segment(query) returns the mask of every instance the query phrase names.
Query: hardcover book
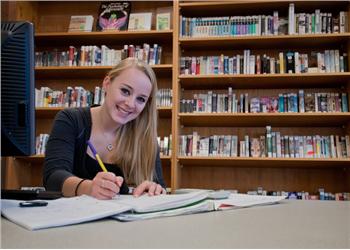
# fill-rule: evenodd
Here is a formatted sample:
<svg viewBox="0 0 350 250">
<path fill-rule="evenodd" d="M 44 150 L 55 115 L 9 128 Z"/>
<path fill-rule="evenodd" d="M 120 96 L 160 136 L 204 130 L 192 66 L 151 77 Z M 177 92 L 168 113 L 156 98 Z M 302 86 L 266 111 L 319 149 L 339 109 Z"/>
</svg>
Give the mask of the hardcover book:
<svg viewBox="0 0 350 250">
<path fill-rule="evenodd" d="M 116 2 L 102 2 L 100 8 L 98 17 L 98 21 L 96 25 L 97 30 L 100 31 L 106 31 L 110 30 L 119 31 L 127 30 L 128 26 L 128 20 L 131 8 L 131 2 L 127 1 L 118 1 Z"/>
</svg>

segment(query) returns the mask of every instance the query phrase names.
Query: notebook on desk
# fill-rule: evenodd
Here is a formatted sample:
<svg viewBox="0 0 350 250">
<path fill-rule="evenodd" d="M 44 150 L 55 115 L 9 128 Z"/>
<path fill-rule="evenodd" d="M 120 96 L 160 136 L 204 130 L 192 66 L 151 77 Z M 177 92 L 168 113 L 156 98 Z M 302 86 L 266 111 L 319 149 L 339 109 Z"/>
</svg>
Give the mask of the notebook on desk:
<svg viewBox="0 0 350 250">
<path fill-rule="evenodd" d="M 268 204 L 277 202 L 285 198 L 284 196 L 272 197 L 258 197 L 251 195 L 246 195 L 238 196 L 235 194 L 230 194 L 228 198 L 215 200 L 211 199 L 208 191 L 197 191 L 192 193 L 154 196 L 144 195 L 140 197 L 136 198 L 130 195 L 121 195 L 111 200 L 99 200 L 92 197 L 84 195 L 79 197 L 65 198 L 49 201 L 47 207 L 36 207 L 24 208 L 19 206 L 19 201 L 11 200 L 1 200 L 1 212 L 4 217 L 30 230 L 34 230 L 53 227 L 75 224 L 110 217 L 123 221 L 130 221 L 148 219 L 162 217 L 196 213 L 201 212 L 212 211 L 220 209 L 220 203 L 226 206 L 239 207 Z"/>
<path fill-rule="evenodd" d="M 1 192 L 1 199 L 20 200 L 50 200 L 57 199 L 62 197 L 62 193 L 60 192 L 47 191 L 39 190 L 14 190 L 2 189 Z"/>
</svg>

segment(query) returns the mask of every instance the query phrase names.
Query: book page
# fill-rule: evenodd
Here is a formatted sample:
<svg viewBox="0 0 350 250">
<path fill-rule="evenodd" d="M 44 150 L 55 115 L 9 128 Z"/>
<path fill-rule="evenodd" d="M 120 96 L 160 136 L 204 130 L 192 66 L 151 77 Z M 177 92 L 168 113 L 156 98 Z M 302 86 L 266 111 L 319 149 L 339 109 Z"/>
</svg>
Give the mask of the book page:
<svg viewBox="0 0 350 250">
<path fill-rule="evenodd" d="M 230 194 L 229 198 L 220 200 L 215 200 L 215 209 L 220 209 L 220 207 L 227 208 L 227 206 L 240 207 L 246 207 L 260 205 L 265 205 L 275 203 L 280 201 L 286 198 L 285 196 L 266 196 L 258 195 L 238 194 Z"/>
<path fill-rule="evenodd" d="M 136 198 L 132 196 L 128 195 L 121 195 L 113 200 L 119 204 L 124 204 L 132 207 L 134 211 L 139 213 L 159 211 L 181 207 L 197 202 L 206 198 L 209 192 L 201 190 L 203 191 L 198 191 L 185 194 L 160 195 L 156 196 L 149 196 L 146 194 Z"/>
<path fill-rule="evenodd" d="M 98 219 L 111 216 L 131 209 L 130 206 L 109 201 L 99 200 L 89 196 L 83 195 L 83 196 L 68 198 L 62 198 L 55 200 L 47 201 L 49 205 L 42 207 L 19 207 L 20 200 L 1 200 L 1 212 L 4 217 L 28 229 L 33 230 L 79 223 Z"/>
<path fill-rule="evenodd" d="M 112 218 L 122 221 L 132 221 L 148 219 L 164 217 L 183 215 L 205 212 L 213 211 L 214 209 L 214 205 L 212 201 L 210 200 L 206 200 L 198 202 L 192 205 L 187 206 L 163 211 L 146 213 L 136 213 L 128 211 L 114 216 Z"/>
</svg>

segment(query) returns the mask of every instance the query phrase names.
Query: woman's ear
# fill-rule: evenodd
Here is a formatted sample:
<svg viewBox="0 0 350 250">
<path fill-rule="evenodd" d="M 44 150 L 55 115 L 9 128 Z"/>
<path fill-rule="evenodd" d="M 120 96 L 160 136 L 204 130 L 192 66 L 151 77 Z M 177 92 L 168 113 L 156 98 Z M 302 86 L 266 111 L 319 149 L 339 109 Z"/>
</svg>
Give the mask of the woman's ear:
<svg viewBox="0 0 350 250">
<path fill-rule="evenodd" d="M 111 80 L 109 76 L 106 76 L 103 81 L 103 85 L 102 86 L 104 90 L 107 90 L 107 86 L 111 83 Z"/>
</svg>

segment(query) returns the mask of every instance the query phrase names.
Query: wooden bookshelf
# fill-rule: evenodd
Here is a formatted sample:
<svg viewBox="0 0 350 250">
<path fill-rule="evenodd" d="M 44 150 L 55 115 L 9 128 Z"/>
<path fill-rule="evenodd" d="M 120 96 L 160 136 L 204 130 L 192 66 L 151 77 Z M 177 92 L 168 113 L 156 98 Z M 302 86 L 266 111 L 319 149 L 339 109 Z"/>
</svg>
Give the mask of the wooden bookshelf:
<svg viewBox="0 0 350 250">
<path fill-rule="evenodd" d="M 233 75 L 180 75 L 179 78 L 181 87 L 190 89 L 207 88 L 214 89 L 227 87 L 242 88 L 250 88 L 257 89 L 262 87 L 267 88 L 290 88 L 291 85 L 293 88 L 312 87 L 328 87 L 337 85 L 340 86 L 344 85 L 350 76 L 350 72 L 345 72 L 343 73 L 311 73 L 289 74 L 269 74 L 249 75 L 245 74 Z"/>
<path fill-rule="evenodd" d="M 222 189 L 237 189 L 243 192 L 261 187 L 270 190 L 280 190 L 317 192 L 318 188 L 323 187 L 334 192 L 341 189 L 350 190 L 350 158 L 321 159 L 295 158 L 210 157 L 191 156 L 178 155 L 177 159 L 178 163 L 173 170 L 173 188 L 184 187 Z M 327 135 L 333 134 L 350 135 L 350 113 L 237 113 L 180 113 L 177 107 L 177 120 L 174 124 L 177 135 L 191 134 L 195 130 L 200 136 L 221 135 L 237 135 L 239 141 L 244 139 L 244 135 L 248 134 L 252 137 L 258 137 L 264 134 L 265 126 L 270 125 L 274 131 L 278 131 L 285 135 L 312 135 L 316 134 Z M 266 74 L 252 75 L 245 74 L 231 75 L 179 75 L 175 81 L 179 84 L 174 87 L 177 92 L 178 103 L 183 99 L 192 99 L 194 93 L 206 93 L 211 90 L 215 93 L 227 93 L 227 89 L 231 86 L 235 94 L 249 93 L 249 97 L 254 96 L 275 96 L 279 93 L 297 92 L 301 89 L 311 92 L 345 92 L 350 93 L 350 72 L 339 73 Z M 243 50 L 250 49 L 253 54 L 264 54 L 273 55 L 290 50 L 305 53 L 317 50 L 340 49 L 349 55 L 350 49 L 350 33 L 346 33 L 291 35 L 237 36 L 189 37 L 175 36 L 174 43 L 179 44 L 178 57 L 187 56 L 211 56 L 243 54 Z M 288 8 L 290 1 L 180 1 L 175 11 L 179 16 L 190 17 L 242 16 L 259 15 L 272 15 L 273 11 L 278 10 L 279 16 L 288 16 Z M 326 12 L 350 11 L 350 4 L 346 1 L 324 1 L 315 3 L 311 1 L 295 1 L 295 13 L 310 13 L 317 9 Z M 175 146 L 176 152 L 180 152 L 178 137 Z"/>
<path fill-rule="evenodd" d="M 282 165 L 284 169 L 290 167 L 297 168 L 341 168 L 348 167 L 350 163 L 350 159 L 346 158 L 337 159 L 330 159 L 300 158 L 263 158 L 241 157 L 193 157 L 184 157 L 182 156 L 178 158 L 180 164 L 194 166 L 205 166 L 209 167 L 214 166 L 222 166 L 233 167 L 233 168 L 237 166 L 244 167 L 264 168 L 268 167 L 281 168 Z"/>
<path fill-rule="evenodd" d="M 340 112 L 328 113 L 312 112 L 314 113 L 180 113 L 179 117 L 181 124 L 185 126 L 204 127 L 208 126 L 225 127 L 253 127 L 258 126 L 258 127 L 270 125 L 277 127 L 285 126 L 294 127 L 322 126 L 329 127 L 342 126 L 348 122 L 350 122 L 350 113 L 344 113 Z"/>
<path fill-rule="evenodd" d="M 72 44 L 79 43 L 83 40 L 86 44 L 90 43 L 93 44 L 106 43 L 108 40 L 108 43 L 122 43 L 129 42 L 134 43 L 138 40 L 148 40 L 157 43 L 171 43 L 172 40 L 173 30 L 160 31 L 154 30 L 149 31 L 115 31 L 117 32 L 110 31 L 98 32 L 100 31 L 86 32 L 51 32 L 35 33 L 35 40 L 36 44 L 41 45 L 48 43 L 58 44 L 63 43 L 70 43 Z"/>
<path fill-rule="evenodd" d="M 241 140 L 245 134 L 262 135 L 266 125 L 270 125 L 278 131 L 295 135 L 333 134 L 350 135 L 350 113 L 200 113 L 180 113 L 179 104 L 184 95 L 212 91 L 227 92 L 227 87 L 232 87 L 234 91 L 272 95 L 277 93 L 296 92 L 300 89 L 316 92 L 347 92 L 350 96 L 350 72 L 335 73 L 272 74 L 250 75 L 180 75 L 180 56 L 223 55 L 242 54 L 243 49 L 249 49 L 255 54 L 266 54 L 275 55 L 282 51 L 293 50 L 308 52 L 313 50 L 340 49 L 348 54 L 348 65 L 350 65 L 350 33 L 264 36 L 180 37 L 179 32 L 180 17 L 271 15 L 276 9 L 281 17 L 288 16 L 288 8 L 290 1 L 248 1 L 233 0 L 229 1 L 132 1 L 132 12 L 151 12 L 155 14 L 158 7 L 173 7 L 172 29 L 168 31 L 156 31 L 153 24 L 151 31 L 141 32 L 97 32 L 94 27 L 93 32 L 67 32 L 70 15 L 93 15 L 96 20 L 100 2 L 86 1 L 83 5 L 77 1 L 40 2 L 36 1 L 10 2 L 16 11 L 9 13 L 8 18 L 33 21 L 36 29 L 35 42 L 39 51 L 57 48 L 64 50 L 71 45 L 77 46 L 88 45 L 104 45 L 119 49 L 125 44 L 141 45 L 145 43 L 156 43 L 164 47 L 162 64 L 152 66 L 157 76 L 159 88 L 171 88 L 173 92 L 173 107 L 158 107 L 159 121 L 158 134 L 162 137 L 172 134 L 172 156 L 163 156 L 162 160 L 166 182 L 172 191 L 181 188 L 237 189 L 242 192 L 260 187 L 273 190 L 316 192 L 322 186 L 326 191 L 337 192 L 350 191 L 350 160 L 341 158 L 329 159 L 321 159 L 221 157 L 195 157 L 179 155 L 179 136 L 197 131 L 200 135 L 207 136 L 213 134 L 237 134 Z M 88 89 L 100 85 L 103 77 L 112 66 L 99 66 L 95 67 L 36 67 L 36 87 L 47 86 L 63 90 L 69 85 L 80 84 Z M 7 164 L 6 188 L 17 188 L 22 185 L 29 186 L 41 185 L 41 174 L 43 155 L 24 158 L 15 158 Z M 350 3 L 346 1 L 295 1 L 295 13 L 310 13 L 319 8 L 323 12 L 337 13 L 341 10 L 350 14 Z M 36 108 L 37 133 L 49 133 L 53 118 L 61 108 Z"/>
<path fill-rule="evenodd" d="M 103 79 L 107 72 L 112 69 L 112 66 L 50 66 L 46 67 L 36 67 L 35 72 L 36 70 L 36 79 L 40 80 L 45 79 L 52 77 L 56 77 L 58 73 L 62 78 L 91 78 L 91 77 Z M 160 74 L 164 75 L 167 74 L 171 74 L 172 68 L 173 68 L 172 64 L 162 64 L 158 65 L 152 65 L 152 69 L 154 70 L 156 74 Z"/>
<path fill-rule="evenodd" d="M 37 107 L 35 112 L 36 116 L 36 118 L 54 118 L 57 113 L 58 112 L 64 109 L 64 107 Z M 159 107 L 157 109 L 159 113 L 159 117 L 164 118 L 169 118 L 171 117 L 172 109 L 171 107 Z"/>
<path fill-rule="evenodd" d="M 40 163 L 42 164 L 45 158 L 45 155 L 39 154 L 41 155 L 35 155 L 27 157 L 17 157 L 15 158 L 20 161 L 22 160 L 31 163 Z M 171 156 L 160 156 L 160 159 L 164 162 L 170 162 Z"/>
<path fill-rule="evenodd" d="M 312 46 L 316 48 L 323 46 L 327 46 L 331 47 L 337 44 L 342 44 L 348 41 L 350 33 L 341 33 L 339 34 L 316 34 L 294 35 L 282 35 L 250 36 L 242 36 L 204 37 L 188 37 L 180 38 L 179 42 L 182 48 L 200 49 L 211 48 L 215 48 L 219 42 L 220 44 L 220 48 L 230 48 L 234 45 L 238 49 L 243 49 L 252 48 L 257 49 L 265 48 L 269 46 L 278 49 L 285 49 L 286 47 L 293 48 L 303 48 L 306 46 Z"/>
</svg>

